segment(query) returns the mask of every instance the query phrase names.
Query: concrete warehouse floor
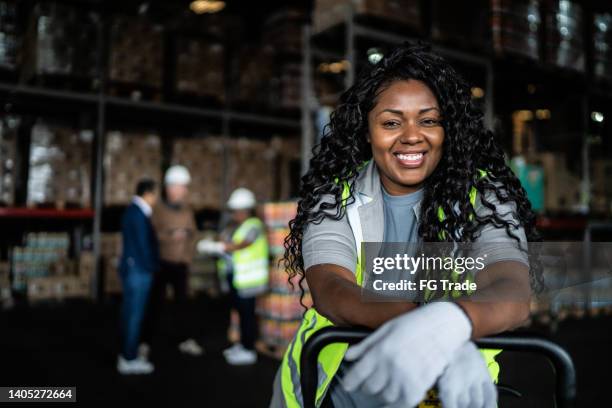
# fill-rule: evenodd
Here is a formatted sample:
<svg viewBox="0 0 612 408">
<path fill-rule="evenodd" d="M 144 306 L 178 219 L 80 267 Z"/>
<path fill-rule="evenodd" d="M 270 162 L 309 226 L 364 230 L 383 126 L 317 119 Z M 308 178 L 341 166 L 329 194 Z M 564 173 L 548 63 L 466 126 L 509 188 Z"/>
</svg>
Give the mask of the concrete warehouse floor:
<svg viewBox="0 0 612 408">
<path fill-rule="evenodd" d="M 80 301 L 22 307 L 0 313 L 0 385 L 77 386 L 78 406 L 103 407 L 119 403 L 127 406 L 218 407 L 266 407 L 271 394 L 271 383 L 279 362 L 261 355 L 257 365 L 248 367 L 231 367 L 226 364 L 220 351 L 228 345 L 225 339 L 229 306 L 226 300 L 201 297 L 192 301 L 188 316 L 182 322 L 190 323 L 207 350 L 206 356 L 195 358 L 181 355 L 174 345 L 172 338 L 180 329 L 167 308 L 152 356 L 157 369 L 153 375 L 140 377 L 123 377 L 116 374 L 115 365 L 117 352 L 118 300 L 114 299 L 98 305 Z M 566 348 L 574 358 L 578 373 L 579 407 L 599 406 L 609 399 L 607 388 L 609 365 L 612 361 L 612 316 L 563 321 L 553 339 Z M 512 385 L 526 396 L 520 400 L 502 399 L 499 407 L 552 407 L 553 375 L 547 361 L 538 356 L 504 353 L 501 358 L 502 366 L 501 382 Z"/>
</svg>

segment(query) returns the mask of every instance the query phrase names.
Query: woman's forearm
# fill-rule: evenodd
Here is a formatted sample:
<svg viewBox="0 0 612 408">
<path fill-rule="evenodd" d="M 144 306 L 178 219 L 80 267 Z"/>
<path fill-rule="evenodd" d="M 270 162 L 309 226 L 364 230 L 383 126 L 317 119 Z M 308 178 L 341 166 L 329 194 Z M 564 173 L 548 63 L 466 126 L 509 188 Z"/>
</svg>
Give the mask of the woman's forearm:
<svg viewBox="0 0 612 408">
<path fill-rule="evenodd" d="M 484 336 L 496 334 L 505 331 L 514 329 L 524 323 L 529 318 L 531 292 L 529 284 L 528 269 L 524 264 L 517 262 L 500 262 L 487 269 L 481 278 L 477 276 L 476 283 L 480 289 L 472 296 L 456 301 L 465 310 L 472 322 L 473 329 L 472 338 L 476 339 Z"/>
<path fill-rule="evenodd" d="M 360 326 L 375 329 L 387 321 L 416 307 L 413 302 L 381 302 L 364 300 L 362 296 L 362 290 L 352 278 L 352 274 L 346 275 L 344 271 L 339 274 L 336 268 L 342 268 L 335 265 L 325 264 L 327 265 L 316 265 L 308 270 L 308 281 L 313 297 L 314 305 L 317 311 L 338 326 Z"/>
</svg>

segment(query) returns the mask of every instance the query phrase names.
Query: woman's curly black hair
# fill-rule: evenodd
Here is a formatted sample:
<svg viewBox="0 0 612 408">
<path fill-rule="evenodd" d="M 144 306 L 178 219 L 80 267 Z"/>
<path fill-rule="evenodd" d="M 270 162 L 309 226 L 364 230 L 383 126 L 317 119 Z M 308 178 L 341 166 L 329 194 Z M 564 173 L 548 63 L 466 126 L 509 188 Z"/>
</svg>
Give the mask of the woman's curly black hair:
<svg viewBox="0 0 612 408">
<path fill-rule="evenodd" d="M 446 241 L 455 240 L 461 230 L 461 242 L 474 242 L 482 225 L 491 223 L 506 230 L 507 234 L 518 241 L 512 230 L 517 226 L 511 221 L 505 220 L 496 213 L 494 204 L 484 199 L 486 192 L 493 192 L 500 203 L 513 202 L 516 207 L 515 217 L 524 229 L 528 242 L 541 241 L 535 227 L 535 215 L 519 181 L 505 162 L 504 154 L 491 131 L 484 128 L 482 112 L 473 103 L 469 86 L 447 61 L 431 51 L 430 46 L 422 43 L 412 44 L 407 42 L 391 51 L 375 65 L 360 74 L 354 84 L 341 95 L 339 104 L 331 116 L 320 143 L 313 148 L 313 154 L 308 171 L 302 178 L 296 217 L 289 223 L 290 231 L 284 242 L 285 252 L 283 262 L 290 280 L 298 274 L 300 290 L 304 279 L 304 265 L 301 251 L 303 234 L 308 223 L 320 223 L 326 216 L 338 219 L 343 216 L 342 196 L 343 186 L 337 180 L 348 181 L 351 194 L 347 204 L 353 203 L 354 181 L 359 173 L 359 166 L 373 157 L 371 147 L 366 138 L 368 127 L 368 114 L 376 103 L 378 94 L 392 83 L 399 80 L 418 80 L 427 85 L 436 97 L 442 113 L 442 123 L 445 133 L 442 158 L 435 171 L 425 180 L 418 233 L 423 242 L 437 242 L 442 235 Z M 467 198 L 472 185 L 477 189 L 484 206 L 491 210 L 488 215 L 478 216 Z M 531 267 L 530 280 L 534 289 L 541 287 L 541 272 Z M 324 202 L 317 206 L 325 194 L 335 197 L 334 202 Z M 442 222 L 438 218 L 438 210 L 441 206 L 446 216 Z M 478 177 L 478 169 L 485 170 L 488 177 Z"/>
</svg>

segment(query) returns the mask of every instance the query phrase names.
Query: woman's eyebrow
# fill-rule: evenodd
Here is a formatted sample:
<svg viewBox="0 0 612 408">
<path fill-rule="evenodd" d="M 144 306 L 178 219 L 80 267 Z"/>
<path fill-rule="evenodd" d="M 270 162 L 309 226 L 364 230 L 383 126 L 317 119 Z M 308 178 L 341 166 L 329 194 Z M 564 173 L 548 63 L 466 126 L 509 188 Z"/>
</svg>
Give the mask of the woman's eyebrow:
<svg viewBox="0 0 612 408">
<path fill-rule="evenodd" d="M 386 109 L 381 110 L 383 111 L 378 112 L 376 116 L 378 116 L 383 113 L 386 112 L 388 112 L 399 115 L 399 116 L 403 116 L 403 112 L 400 110 L 392 109 L 388 108 Z"/>
<path fill-rule="evenodd" d="M 425 113 L 432 110 L 438 110 L 436 111 L 440 112 L 439 108 L 435 107 L 427 107 L 429 108 L 424 108 L 420 110 L 419 109 L 419 114 Z"/>
</svg>

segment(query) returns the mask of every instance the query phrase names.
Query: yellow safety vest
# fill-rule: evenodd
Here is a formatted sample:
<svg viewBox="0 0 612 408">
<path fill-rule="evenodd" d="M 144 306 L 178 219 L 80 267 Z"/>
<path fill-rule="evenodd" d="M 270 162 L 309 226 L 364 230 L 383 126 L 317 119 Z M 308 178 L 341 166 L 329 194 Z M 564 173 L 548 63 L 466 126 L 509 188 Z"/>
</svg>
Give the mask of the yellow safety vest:
<svg viewBox="0 0 612 408">
<path fill-rule="evenodd" d="M 265 232 L 264 224 L 256 217 L 251 217 L 242 223 L 232 235 L 232 242 L 236 244 L 243 242 L 251 228 L 257 228 L 260 232 L 255 241 L 248 246 L 232 252 L 232 257 L 233 273 L 232 284 L 239 294 L 250 296 L 262 293 L 266 290 L 268 284 L 269 272 L 269 251 L 267 238 Z"/>
<path fill-rule="evenodd" d="M 305 314 L 297 333 L 284 354 L 281 366 L 281 384 L 286 408 L 303 408 L 303 402 L 300 378 L 300 358 L 303 345 L 314 333 L 326 327 L 333 326 L 332 322 L 320 314 L 312 306 Z M 348 343 L 336 343 L 327 346 L 320 352 L 317 365 L 318 381 L 316 395 L 316 407 L 320 406 L 332 380 L 340 365 L 348 348 Z M 495 356 L 503 350 L 493 349 L 481 349 L 484 358 L 493 381 L 497 383 L 499 372 L 499 365 L 495 360 Z M 358 250 L 358 255 L 356 273 L 356 281 L 358 285 L 363 286 L 363 277 L 361 271 L 361 256 L 360 252 L 361 244 L 356 236 L 356 242 Z M 349 184 L 345 180 L 342 196 L 342 207 L 346 209 L 346 203 L 350 196 Z M 469 194 L 470 203 L 475 206 L 477 192 L 476 188 L 472 187 Z M 439 221 L 443 221 L 445 217 L 444 211 L 439 207 L 438 214 Z M 421 403 L 420 407 L 432 406 L 426 401 L 433 395 L 430 391 L 426 400 Z M 479 170 L 479 177 L 486 177 L 486 172 Z M 443 240 L 445 236 L 441 234 L 439 239 Z"/>
</svg>

